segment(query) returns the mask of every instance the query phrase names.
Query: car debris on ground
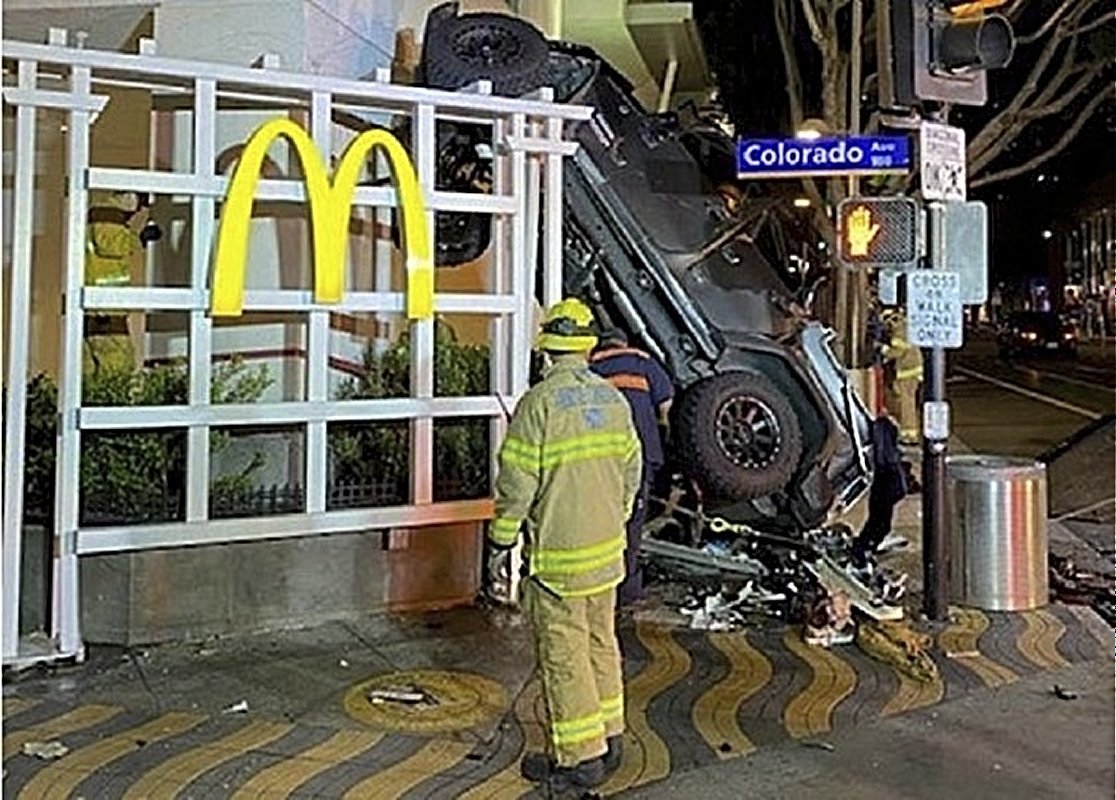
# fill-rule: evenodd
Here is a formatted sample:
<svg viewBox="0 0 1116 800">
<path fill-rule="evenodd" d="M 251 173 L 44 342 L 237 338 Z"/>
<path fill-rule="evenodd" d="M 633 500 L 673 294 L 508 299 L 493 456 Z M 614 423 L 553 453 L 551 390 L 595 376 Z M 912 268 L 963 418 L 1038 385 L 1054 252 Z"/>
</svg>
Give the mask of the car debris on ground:
<svg viewBox="0 0 1116 800">
<path fill-rule="evenodd" d="M 440 703 L 435 696 L 425 689 L 416 685 L 409 685 L 404 687 L 385 689 L 376 689 L 369 691 L 367 697 L 370 703 L 374 705 L 382 705 L 388 703 L 392 703 L 410 706 L 436 706 Z"/>
<path fill-rule="evenodd" d="M 1090 606 L 1111 626 L 1116 627 L 1116 585 L 1112 583 L 1111 574 L 1105 575 L 1080 568 L 1072 559 L 1058 556 L 1052 553 L 1049 559 L 1049 576 L 1051 593 L 1057 600 L 1069 604 Z"/>
<path fill-rule="evenodd" d="M 69 753 L 69 748 L 59 740 L 46 741 L 48 742 L 36 741 L 25 742 L 20 751 L 25 755 L 37 758 L 41 760 L 54 760 L 62 757 Z"/>
<path fill-rule="evenodd" d="M 890 666 L 918 683 L 931 683 L 940 677 L 938 666 L 930 654 L 932 642 L 931 637 L 913 629 L 909 622 L 888 622 L 866 621 L 857 626 L 856 643 L 862 652 L 874 659 Z"/>
<path fill-rule="evenodd" d="M 827 647 L 854 641 L 853 610 L 876 622 L 901 620 L 904 612 L 900 604 L 906 588 L 906 575 L 890 573 L 873 559 L 863 568 L 852 567 L 852 531 L 844 524 L 807 530 L 799 534 L 769 533 L 748 525 L 677 507 L 675 502 L 663 502 L 666 512 L 648 525 L 641 547 L 648 581 L 661 587 L 663 602 L 688 618 L 691 629 L 718 631 L 737 630 L 766 618 L 804 625 L 806 643 Z M 677 524 L 680 515 L 687 524 Z"/>
</svg>

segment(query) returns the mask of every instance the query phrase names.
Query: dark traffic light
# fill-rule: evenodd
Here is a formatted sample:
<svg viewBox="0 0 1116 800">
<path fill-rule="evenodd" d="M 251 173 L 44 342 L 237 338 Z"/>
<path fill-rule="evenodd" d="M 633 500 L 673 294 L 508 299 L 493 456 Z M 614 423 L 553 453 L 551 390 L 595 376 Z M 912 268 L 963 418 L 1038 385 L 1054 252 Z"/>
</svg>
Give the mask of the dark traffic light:
<svg viewBox="0 0 1116 800">
<path fill-rule="evenodd" d="M 879 41 L 881 70 L 881 101 L 884 106 L 908 107 L 919 101 L 938 101 L 966 105 L 983 105 L 987 100 L 986 71 L 1003 67 L 1010 62 L 1015 46 L 1014 34 L 1010 22 L 1000 15 L 986 13 L 987 9 L 1001 5 L 1004 0 L 879 0 Z"/>
<path fill-rule="evenodd" d="M 931 58 L 930 69 L 937 74 L 952 75 L 962 72 L 1003 68 L 1010 62 L 1014 49 L 1014 34 L 1010 23 L 1000 15 L 986 15 L 979 9 L 973 14 L 962 14 L 954 7 L 936 15 L 931 20 Z"/>
</svg>

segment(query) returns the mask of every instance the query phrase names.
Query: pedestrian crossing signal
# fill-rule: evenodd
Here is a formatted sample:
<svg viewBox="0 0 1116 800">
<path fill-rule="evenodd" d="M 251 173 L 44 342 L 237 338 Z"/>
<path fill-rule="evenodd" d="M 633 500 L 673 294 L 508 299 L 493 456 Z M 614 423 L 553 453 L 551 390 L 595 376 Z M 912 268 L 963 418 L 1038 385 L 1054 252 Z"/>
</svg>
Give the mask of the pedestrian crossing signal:
<svg viewBox="0 0 1116 800">
<path fill-rule="evenodd" d="M 851 198 L 842 202 L 838 209 L 838 229 L 839 257 L 846 264 L 868 267 L 887 268 L 907 268 L 915 266 L 918 253 L 917 240 L 919 214 L 916 202 L 908 198 Z"/>
</svg>

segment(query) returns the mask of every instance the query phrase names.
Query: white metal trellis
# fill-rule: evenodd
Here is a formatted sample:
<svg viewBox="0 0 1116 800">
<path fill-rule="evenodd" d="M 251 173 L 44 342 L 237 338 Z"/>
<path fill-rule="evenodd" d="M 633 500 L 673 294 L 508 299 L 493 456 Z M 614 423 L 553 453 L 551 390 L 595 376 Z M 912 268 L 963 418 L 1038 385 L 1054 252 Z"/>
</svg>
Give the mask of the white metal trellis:
<svg viewBox="0 0 1116 800">
<path fill-rule="evenodd" d="M 495 97 L 485 83 L 454 93 L 389 84 L 383 72 L 372 82 L 163 58 L 145 41 L 137 55 L 3 41 L 4 101 L 15 107 L 13 218 L 8 334 L 9 362 L 5 416 L 3 555 L 3 664 L 82 657 L 77 558 L 91 554 L 485 519 L 491 515 L 491 500 L 432 503 L 433 419 L 447 417 L 490 417 L 494 443 L 504 435 L 504 412 L 527 388 L 536 267 L 543 270 L 544 302 L 554 301 L 561 290 L 562 161 L 577 145 L 563 138 L 564 121 L 588 119 L 590 108 L 555 103 L 548 88 L 529 98 Z M 493 395 L 459 398 L 433 396 L 433 320 L 412 322 L 411 398 L 338 402 L 328 399 L 329 313 L 402 314 L 405 295 L 385 290 L 347 292 L 339 305 L 318 305 L 308 290 L 247 290 L 243 310 L 297 312 L 308 315 L 307 388 L 303 402 L 210 406 L 209 391 L 213 333 L 207 289 L 215 234 L 214 214 L 229 180 L 216 172 L 216 124 L 222 99 L 234 98 L 307 111 L 310 135 L 329 163 L 332 109 L 413 115 L 412 155 L 427 204 L 427 223 L 432 239 L 434 210 L 489 212 L 497 222 L 489 292 L 435 294 L 435 312 L 491 316 Z M 18 642 L 25 402 L 29 351 L 36 112 L 45 108 L 67 111 L 64 280 L 52 609 L 49 651 L 33 651 Z M 100 308 L 184 312 L 189 316 L 188 405 L 169 407 L 81 407 L 83 314 Z M 180 523 L 81 529 L 78 511 L 81 434 L 93 430 L 146 430 L 187 428 L 186 519 Z M 83 287 L 88 192 L 96 188 L 189 196 L 192 215 L 190 287 Z M 209 427 L 284 424 L 303 425 L 306 432 L 306 507 L 303 514 L 253 519 L 208 520 Z M 154 94 L 192 95 L 192 165 L 186 172 L 91 167 L 89 129 L 109 98 L 97 90 L 118 85 L 147 88 Z M 326 425 L 332 421 L 409 420 L 412 434 L 412 505 L 326 512 Z M 496 185 L 491 195 L 438 191 L 434 187 L 436 121 L 441 118 L 466 119 L 493 125 L 497 147 Z M 306 197 L 301 181 L 261 178 L 256 199 L 301 201 Z M 353 208 L 393 206 L 393 187 L 357 187 Z M 543 264 L 536 263 L 541 229 Z"/>
</svg>

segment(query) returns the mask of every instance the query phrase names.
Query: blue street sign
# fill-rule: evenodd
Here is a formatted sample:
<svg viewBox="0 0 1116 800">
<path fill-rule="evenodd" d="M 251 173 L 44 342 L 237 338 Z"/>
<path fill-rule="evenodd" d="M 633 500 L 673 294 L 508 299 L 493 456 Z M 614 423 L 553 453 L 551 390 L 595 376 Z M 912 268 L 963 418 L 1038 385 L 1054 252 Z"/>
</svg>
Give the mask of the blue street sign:
<svg viewBox="0 0 1116 800">
<path fill-rule="evenodd" d="M 811 140 L 803 139 L 740 139 L 737 143 L 738 176 L 742 178 L 788 178 L 795 177 L 888 174 L 903 174 L 909 172 L 911 165 L 911 151 L 907 136 L 879 135 L 878 136 L 830 137 Z"/>
</svg>

